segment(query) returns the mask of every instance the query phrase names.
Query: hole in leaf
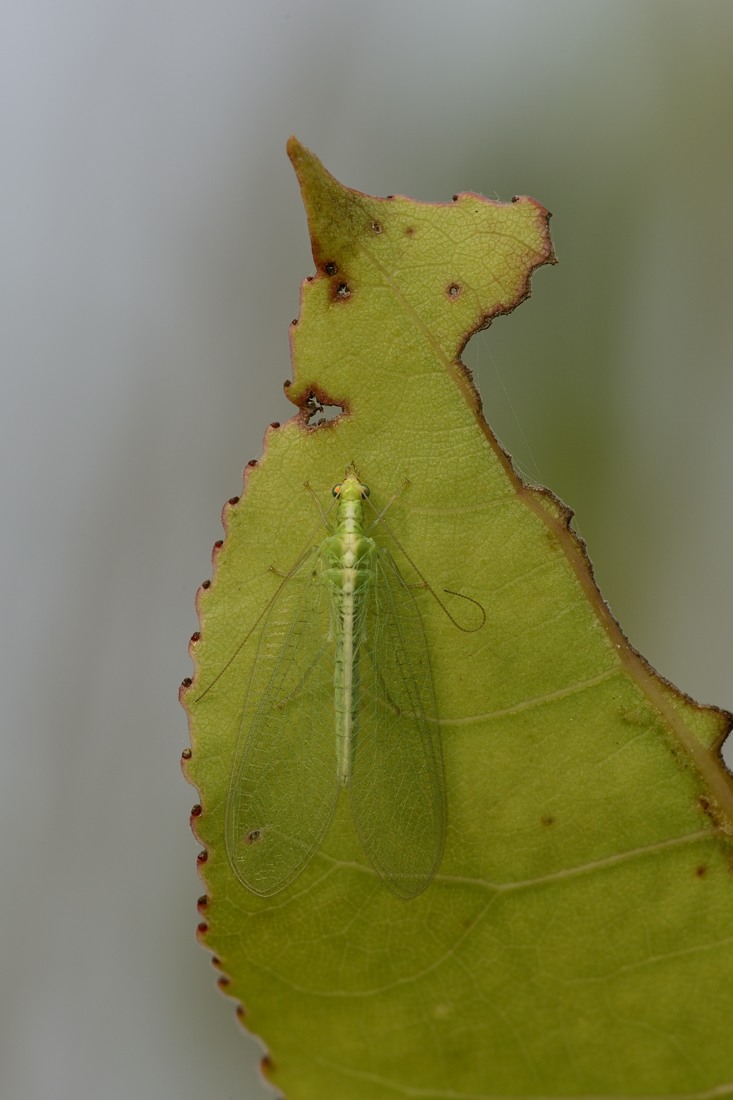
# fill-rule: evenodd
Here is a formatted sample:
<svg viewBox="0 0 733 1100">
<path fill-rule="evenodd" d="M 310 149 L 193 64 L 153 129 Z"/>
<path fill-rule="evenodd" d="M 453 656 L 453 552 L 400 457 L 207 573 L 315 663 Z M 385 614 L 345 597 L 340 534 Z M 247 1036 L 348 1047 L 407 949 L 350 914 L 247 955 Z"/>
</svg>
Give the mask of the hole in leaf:
<svg viewBox="0 0 733 1100">
<path fill-rule="evenodd" d="M 345 406 L 330 402 L 327 397 L 322 397 L 311 391 L 302 409 L 306 426 L 312 429 L 321 427 L 338 419 L 345 412 Z"/>
</svg>

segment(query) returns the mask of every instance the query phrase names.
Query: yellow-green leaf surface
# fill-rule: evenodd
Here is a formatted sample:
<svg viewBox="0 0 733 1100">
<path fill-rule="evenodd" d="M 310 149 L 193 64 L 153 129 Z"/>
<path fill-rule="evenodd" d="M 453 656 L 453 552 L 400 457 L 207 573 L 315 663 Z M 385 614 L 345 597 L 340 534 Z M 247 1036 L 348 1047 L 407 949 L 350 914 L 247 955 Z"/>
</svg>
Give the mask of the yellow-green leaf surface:
<svg viewBox="0 0 733 1100">
<path fill-rule="evenodd" d="M 196 675 L 182 692 L 192 728 L 185 773 L 201 794 L 194 828 L 204 847 L 201 940 L 215 953 L 222 988 L 243 1005 L 245 1023 L 268 1044 L 267 1075 L 290 1100 L 421 1098 L 668 1096 L 733 1096 L 733 962 L 732 785 L 718 755 L 730 716 L 698 705 L 657 676 L 628 644 L 595 589 L 585 550 L 568 528 L 569 513 L 551 494 L 522 484 L 484 421 L 477 393 L 458 357 L 471 334 L 527 296 L 532 270 L 553 260 L 545 210 L 531 198 L 501 204 L 467 192 L 446 204 L 372 198 L 339 185 L 294 138 L 289 146 L 308 214 L 317 273 L 303 284 L 300 316 L 292 328 L 294 420 L 267 430 L 263 458 L 247 470 L 244 496 L 224 509 L 225 540 L 215 548 L 213 579 L 198 594 L 201 631 L 192 644 Z M 432 664 L 444 758 L 448 824 L 444 857 L 431 885 L 408 901 L 385 889 L 359 845 L 345 796 L 318 852 L 292 883 L 270 899 L 254 895 L 233 875 L 224 846 L 224 808 L 264 611 L 293 563 L 326 533 L 315 499 L 327 511 L 332 487 L 353 462 L 389 526 L 376 524 L 374 538 L 388 542 L 408 581 L 418 583 L 411 562 L 459 620 L 455 626 L 428 589 L 415 587 Z M 319 406 L 341 406 L 342 414 L 319 425 Z M 487 619 L 476 631 L 476 606 L 459 596 L 478 602 Z M 251 692 L 265 690 L 255 666 Z M 298 743 L 296 726 L 282 751 Z"/>
</svg>

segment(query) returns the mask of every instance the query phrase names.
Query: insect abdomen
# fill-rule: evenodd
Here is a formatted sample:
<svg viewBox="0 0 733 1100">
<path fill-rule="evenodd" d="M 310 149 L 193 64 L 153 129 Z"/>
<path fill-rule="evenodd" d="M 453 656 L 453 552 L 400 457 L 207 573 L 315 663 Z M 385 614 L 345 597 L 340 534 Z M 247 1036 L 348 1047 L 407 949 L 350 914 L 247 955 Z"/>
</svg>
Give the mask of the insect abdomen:
<svg viewBox="0 0 733 1100">
<path fill-rule="evenodd" d="M 364 634 L 364 611 L 367 595 L 373 582 L 375 545 L 373 540 L 357 531 L 347 531 L 333 536 L 329 557 L 333 554 L 327 576 L 331 599 L 332 615 L 331 628 L 335 636 L 334 689 L 334 707 L 338 779 L 341 786 L 348 786 L 358 730 L 360 698 L 359 656 Z"/>
</svg>

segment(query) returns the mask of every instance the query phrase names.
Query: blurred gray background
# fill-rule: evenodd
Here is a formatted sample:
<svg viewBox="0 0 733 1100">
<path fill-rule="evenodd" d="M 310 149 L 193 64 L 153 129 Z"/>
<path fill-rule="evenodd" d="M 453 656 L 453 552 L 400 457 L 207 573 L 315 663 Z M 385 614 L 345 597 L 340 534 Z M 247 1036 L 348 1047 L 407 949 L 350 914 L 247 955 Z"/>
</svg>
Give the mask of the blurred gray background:
<svg viewBox="0 0 733 1100">
<path fill-rule="evenodd" d="M 187 816 L 196 794 L 181 779 L 177 761 L 188 736 L 176 689 L 190 669 L 185 643 L 195 627 L 194 590 L 207 575 L 222 502 L 239 491 L 241 468 L 259 453 L 265 425 L 291 415 L 280 386 L 289 373 L 287 326 L 298 310 L 299 281 L 312 270 L 304 217 L 283 142 L 294 131 L 342 181 L 366 191 L 444 201 L 465 188 L 501 198 L 530 193 L 551 209 L 559 266 L 536 273 L 533 299 L 470 343 L 465 358 L 477 375 L 490 422 L 529 477 L 548 485 L 574 508 L 603 592 L 631 640 L 663 674 L 701 701 L 733 707 L 731 352 L 733 4 L 660 0 L 369 1 L 5 0 L 0 9 L 1 150 L 3 578 L 2 865 L 0 1096 L 12 1099 L 264 1097 L 257 1046 L 238 1031 L 231 1004 L 216 992 L 208 955 L 193 941 L 199 886 Z"/>
</svg>

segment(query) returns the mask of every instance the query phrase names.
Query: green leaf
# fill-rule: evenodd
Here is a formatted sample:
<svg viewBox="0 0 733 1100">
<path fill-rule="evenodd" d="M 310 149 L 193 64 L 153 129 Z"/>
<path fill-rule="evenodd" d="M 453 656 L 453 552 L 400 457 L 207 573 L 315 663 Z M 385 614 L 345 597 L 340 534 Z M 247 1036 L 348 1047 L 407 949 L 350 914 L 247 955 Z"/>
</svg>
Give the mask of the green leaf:
<svg viewBox="0 0 733 1100">
<path fill-rule="evenodd" d="M 471 334 L 528 296 L 531 271 L 553 260 L 545 209 L 529 198 L 502 205 L 469 192 L 444 205 L 368 197 L 338 184 L 293 138 L 288 147 L 303 192 L 318 273 L 303 285 L 300 319 L 292 328 L 294 420 L 267 430 L 264 457 L 246 470 L 244 497 L 224 507 L 226 539 L 215 548 L 213 581 L 198 593 L 201 632 L 192 645 L 196 676 L 182 691 L 192 731 L 184 772 L 201 794 L 194 828 L 204 847 L 201 939 L 216 955 L 225 991 L 245 1005 L 245 1022 L 269 1047 L 268 1076 L 292 1100 L 520 1096 L 733 1095 L 730 1012 L 733 983 L 733 786 L 718 753 L 731 716 L 696 704 L 657 675 L 627 642 L 596 590 L 583 545 L 569 529 L 570 512 L 550 493 L 523 485 L 482 417 L 480 401 L 459 355 Z M 427 589 L 415 589 L 433 668 L 445 768 L 448 823 L 445 853 L 433 883 L 417 897 L 405 901 L 384 887 L 360 846 L 344 796 L 318 853 L 291 884 L 271 898 L 256 897 L 234 876 L 224 847 L 224 812 L 252 667 L 250 702 L 266 689 L 255 658 L 264 615 L 285 572 L 326 533 L 318 511 L 352 462 L 405 553 L 456 620 L 456 626 Z M 340 406 L 342 414 L 319 426 L 320 406 Z M 311 732 L 294 726 L 288 745 Z M 475 604 L 486 613 L 479 630 Z"/>
</svg>

